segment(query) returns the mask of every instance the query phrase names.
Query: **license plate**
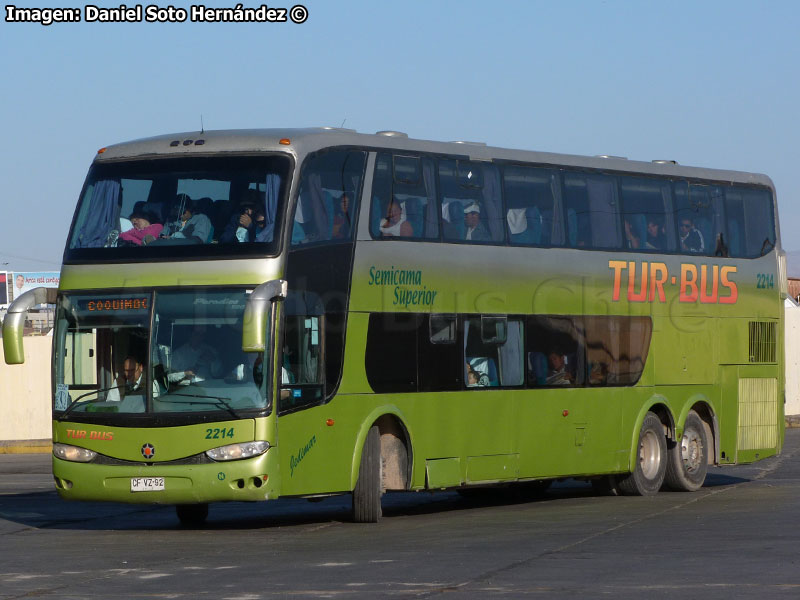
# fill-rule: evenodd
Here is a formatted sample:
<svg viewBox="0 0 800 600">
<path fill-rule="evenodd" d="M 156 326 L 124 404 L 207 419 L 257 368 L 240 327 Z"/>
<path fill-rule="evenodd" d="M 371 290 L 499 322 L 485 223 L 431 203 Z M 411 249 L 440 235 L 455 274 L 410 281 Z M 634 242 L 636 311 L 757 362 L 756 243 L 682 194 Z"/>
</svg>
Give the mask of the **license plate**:
<svg viewBox="0 0 800 600">
<path fill-rule="evenodd" d="M 131 478 L 131 492 L 156 491 L 165 491 L 165 481 L 164 477 L 137 477 L 135 478 Z"/>
</svg>

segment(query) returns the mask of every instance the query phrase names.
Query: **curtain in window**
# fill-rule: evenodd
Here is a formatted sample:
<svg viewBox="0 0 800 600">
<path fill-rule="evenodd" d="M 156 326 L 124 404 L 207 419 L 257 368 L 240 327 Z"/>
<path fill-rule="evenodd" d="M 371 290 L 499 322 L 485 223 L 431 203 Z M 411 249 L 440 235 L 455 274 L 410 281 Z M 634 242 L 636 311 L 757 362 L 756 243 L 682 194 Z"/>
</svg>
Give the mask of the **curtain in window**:
<svg viewBox="0 0 800 600">
<path fill-rule="evenodd" d="M 118 208 L 120 193 L 120 182 L 115 180 L 103 180 L 95 184 L 90 202 L 88 214 L 79 234 L 76 247 L 81 248 L 92 248 L 103 247 L 111 230 L 117 228 Z"/>
<path fill-rule="evenodd" d="M 280 183 L 281 183 L 279 175 L 271 173 L 267 175 L 265 186 L 265 228 L 257 234 L 256 241 L 261 242 L 269 242 L 273 239 L 276 214 L 279 197 Z"/>
</svg>

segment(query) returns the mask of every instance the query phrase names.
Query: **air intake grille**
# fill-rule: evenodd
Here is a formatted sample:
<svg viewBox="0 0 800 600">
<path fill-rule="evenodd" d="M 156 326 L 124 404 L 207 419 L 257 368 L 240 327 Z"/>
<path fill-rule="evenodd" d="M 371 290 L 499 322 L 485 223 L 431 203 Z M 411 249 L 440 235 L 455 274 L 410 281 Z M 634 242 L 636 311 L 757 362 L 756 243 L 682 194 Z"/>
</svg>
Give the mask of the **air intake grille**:
<svg viewBox="0 0 800 600">
<path fill-rule="evenodd" d="M 749 323 L 749 361 L 752 363 L 776 363 L 777 335 L 776 322 L 753 321 Z"/>
<path fill-rule="evenodd" d="M 778 392 L 777 379 L 771 378 L 739 378 L 738 401 L 739 414 L 738 423 L 738 450 L 751 450 L 775 448 L 777 444 L 778 434 Z"/>
</svg>

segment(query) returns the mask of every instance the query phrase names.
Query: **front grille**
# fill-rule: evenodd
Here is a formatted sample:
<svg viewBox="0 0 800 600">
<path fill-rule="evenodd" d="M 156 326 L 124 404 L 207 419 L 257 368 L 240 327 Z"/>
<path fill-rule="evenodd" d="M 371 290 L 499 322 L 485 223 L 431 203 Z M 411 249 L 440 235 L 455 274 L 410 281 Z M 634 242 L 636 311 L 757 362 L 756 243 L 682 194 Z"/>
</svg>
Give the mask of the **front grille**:
<svg viewBox="0 0 800 600">
<path fill-rule="evenodd" d="M 109 466 L 159 466 L 182 465 L 192 465 L 209 464 L 214 462 L 203 453 L 170 461 L 161 461 L 157 462 L 151 461 L 133 461 L 120 459 L 98 454 L 90 463 L 95 464 Z"/>
</svg>

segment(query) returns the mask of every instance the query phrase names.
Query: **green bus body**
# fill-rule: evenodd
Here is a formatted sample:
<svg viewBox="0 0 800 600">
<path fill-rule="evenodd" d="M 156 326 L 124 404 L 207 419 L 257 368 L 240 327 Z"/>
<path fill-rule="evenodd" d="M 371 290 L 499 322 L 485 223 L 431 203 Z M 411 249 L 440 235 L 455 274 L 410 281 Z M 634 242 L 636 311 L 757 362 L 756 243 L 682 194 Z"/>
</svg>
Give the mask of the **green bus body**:
<svg viewBox="0 0 800 600">
<path fill-rule="evenodd" d="M 649 413 L 659 416 L 667 444 L 680 443 L 688 415 L 697 413 L 707 427 L 709 463 L 721 465 L 750 462 L 780 453 L 783 438 L 783 270 L 779 238 L 763 256 L 753 258 L 593 249 L 377 239 L 370 230 L 370 207 L 376 155 L 382 152 L 457 157 L 678 180 L 738 182 L 774 192 L 767 177 L 611 159 L 571 157 L 320 130 L 204 133 L 205 145 L 163 149 L 167 140 L 195 139 L 201 134 L 168 136 L 109 148 L 97 161 L 170 158 L 170 152 L 187 156 L 230 153 L 289 152 L 294 162 L 277 253 L 274 257 L 206 257 L 194 260 L 64 260 L 59 294 L 147 292 L 163 289 L 254 288 L 265 281 L 287 279 L 292 295 L 291 251 L 291 220 L 307 158 L 330 147 L 364 150 L 365 164 L 349 278 L 340 380 L 324 399 L 293 409 L 280 401 L 284 302 L 275 302 L 274 331 L 266 349 L 270 361 L 267 412 L 237 419 L 224 412 L 202 422 L 140 425 L 54 414 L 53 442 L 89 449 L 108 459 L 74 462 L 54 457 L 53 470 L 59 495 L 66 499 L 171 504 L 266 500 L 286 496 L 314 496 L 351 492 L 356 488 L 370 429 L 377 424 L 384 467 L 382 489 L 438 489 L 571 477 L 623 476 L 635 470 L 640 458 L 640 431 Z M 645 360 L 635 384 L 533 389 L 526 385 L 429 391 L 375 393 L 367 371 L 371 316 L 377 314 L 507 316 L 526 324 L 533 315 L 643 318 L 650 328 Z M 217 446 L 266 439 L 271 448 L 256 457 L 233 461 L 189 460 Z M 133 477 L 164 477 L 163 491 L 131 492 Z M 157 453 L 148 460 L 141 452 L 150 443 Z M 766 354 L 753 350 L 766 343 Z"/>
</svg>

